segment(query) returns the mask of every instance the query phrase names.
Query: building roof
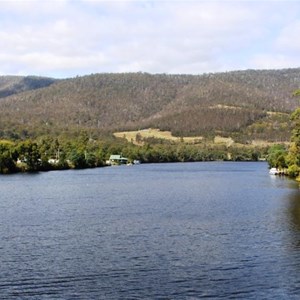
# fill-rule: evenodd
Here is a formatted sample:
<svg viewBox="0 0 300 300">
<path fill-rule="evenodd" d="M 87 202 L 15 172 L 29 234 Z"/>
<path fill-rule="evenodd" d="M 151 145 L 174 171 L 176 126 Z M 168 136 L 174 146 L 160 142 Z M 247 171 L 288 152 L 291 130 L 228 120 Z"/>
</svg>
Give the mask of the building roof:
<svg viewBox="0 0 300 300">
<path fill-rule="evenodd" d="M 109 159 L 112 160 L 127 160 L 127 158 L 123 157 L 120 155 L 111 155 Z"/>
</svg>

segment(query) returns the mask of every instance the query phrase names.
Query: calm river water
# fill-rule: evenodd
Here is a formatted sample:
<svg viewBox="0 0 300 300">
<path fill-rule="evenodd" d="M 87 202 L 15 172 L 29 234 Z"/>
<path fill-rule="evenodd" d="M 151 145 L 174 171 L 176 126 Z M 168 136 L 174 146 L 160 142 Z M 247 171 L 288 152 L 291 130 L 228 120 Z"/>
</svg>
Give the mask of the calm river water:
<svg viewBox="0 0 300 300">
<path fill-rule="evenodd" d="M 0 177 L 0 299 L 7 299 L 244 299 L 300 299 L 300 187 L 291 180 L 269 176 L 266 163 L 213 163 L 155 164 L 32 174 L 20 174 Z"/>
</svg>

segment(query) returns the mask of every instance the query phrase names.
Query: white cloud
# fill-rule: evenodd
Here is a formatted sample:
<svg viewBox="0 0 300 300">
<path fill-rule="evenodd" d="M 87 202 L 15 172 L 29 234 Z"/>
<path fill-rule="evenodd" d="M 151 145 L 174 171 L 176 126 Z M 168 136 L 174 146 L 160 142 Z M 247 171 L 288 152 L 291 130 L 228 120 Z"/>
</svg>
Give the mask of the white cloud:
<svg viewBox="0 0 300 300">
<path fill-rule="evenodd" d="M 284 51 L 291 51 L 296 53 L 299 54 L 300 50 L 300 41 L 299 37 L 300 33 L 300 20 L 296 20 L 296 21 L 289 24 L 281 30 L 280 34 L 279 35 L 275 44 L 279 50 Z"/>
<path fill-rule="evenodd" d="M 32 1 L 2 0 L 0 4 L 0 74 L 26 73 L 56 76 L 67 76 L 95 72 L 119 72 L 142 71 L 156 73 L 198 73 L 250 68 L 270 68 L 298 66 L 299 61 L 294 54 L 300 50 L 298 35 L 300 31 L 300 3 L 291 1 L 288 5 L 283 1 L 161 1 L 157 0 L 123 1 L 58 0 L 46 1 Z"/>
<path fill-rule="evenodd" d="M 254 68 L 263 69 L 271 69 L 286 68 L 299 67 L 300 65 L 300 59 L 296 57 L 293 57 L 282 54 L 260 54 L 256 56 L 252 59 L 252 64 Z"/>
</svg>

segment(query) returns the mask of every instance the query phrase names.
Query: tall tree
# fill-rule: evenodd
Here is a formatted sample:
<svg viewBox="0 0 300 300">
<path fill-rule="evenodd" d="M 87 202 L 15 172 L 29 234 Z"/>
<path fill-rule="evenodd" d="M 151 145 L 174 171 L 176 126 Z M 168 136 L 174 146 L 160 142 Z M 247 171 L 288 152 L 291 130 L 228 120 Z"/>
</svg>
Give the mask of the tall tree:
<svg viewBox="0 0 300 300">
<path fill-rule="evenodd" d="M 299 179 L 300 171 L 300 107 L 293 112 L 291 116 L 291 120 L 293 124 L 293 128 L 291 140 L 291 144 L 289 150 L 288 159 L 287 157 L 289 167 L 288 170 L 289 175 L 293 177 L 298 177 Z M 300 96 L 300 89 L 294 92 L 295 97 L 296 96 Z"/>
<path fill-rule="evenodd" d="M 41 157 L 38 147 L 37 143 L 30 141 L 25 141 L 18 145 L 17 151 L 19 155 L 19 157 L 25 164 L 26 165 L 25 170 L 30 172 L 38 170 L 41 163 L 40 159 Z"/>
</svg>

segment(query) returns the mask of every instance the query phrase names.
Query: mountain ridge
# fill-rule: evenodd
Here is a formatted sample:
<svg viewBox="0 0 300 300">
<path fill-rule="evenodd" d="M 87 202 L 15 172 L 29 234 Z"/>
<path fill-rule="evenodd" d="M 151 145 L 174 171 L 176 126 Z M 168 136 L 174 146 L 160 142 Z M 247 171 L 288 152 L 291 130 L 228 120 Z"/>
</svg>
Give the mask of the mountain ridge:
<svg viewBox="0 0 300 300">
<path fill-rule="evenodd" d="M 5 84 L 5 76 L 0 76 L 0 136 L 5 137 L 15 137 L 35 136 L 43 134 L 57 135 L 63 132 L 69 132 L 83 130 L 89 131 L 95 135 L 111 133 L 115 131 L 132 130 L 151 127 L 170 131 L 177 136 L 205 135 L 207 136 L 224 135 L 246 140 L 261 138 L 268 140 L 288 140 L 289 130 L 288 117 L 279 116 L 275 113 L 289 113 L 297 107 L 297 99 L 293 98 L 292 92 L 300 86 L 300 68 L 293 69 L 269 70 L 251 70 L 204 74 L 200 75 L 190 75 L 135 73 L 110 73 L 94 74 L 57 80 L 48 78 L 36 77 L 11 78 L 11 82 L 7 79 Z M 274 116 L 267 112 L 275 112 Z"/>
<path fill-rule="evenodd" d="M 56 82 L 58 80 L 49 77 L 31 76 L 19 76 L 9 75 L 7 76 L 0 76 L 0 98 L 3 98 L 12 95 L 20 93 L 25 91 L 29 91 L 34 90 L 40 88 L 47 87 L 52 84 Z"/>
</svg>

